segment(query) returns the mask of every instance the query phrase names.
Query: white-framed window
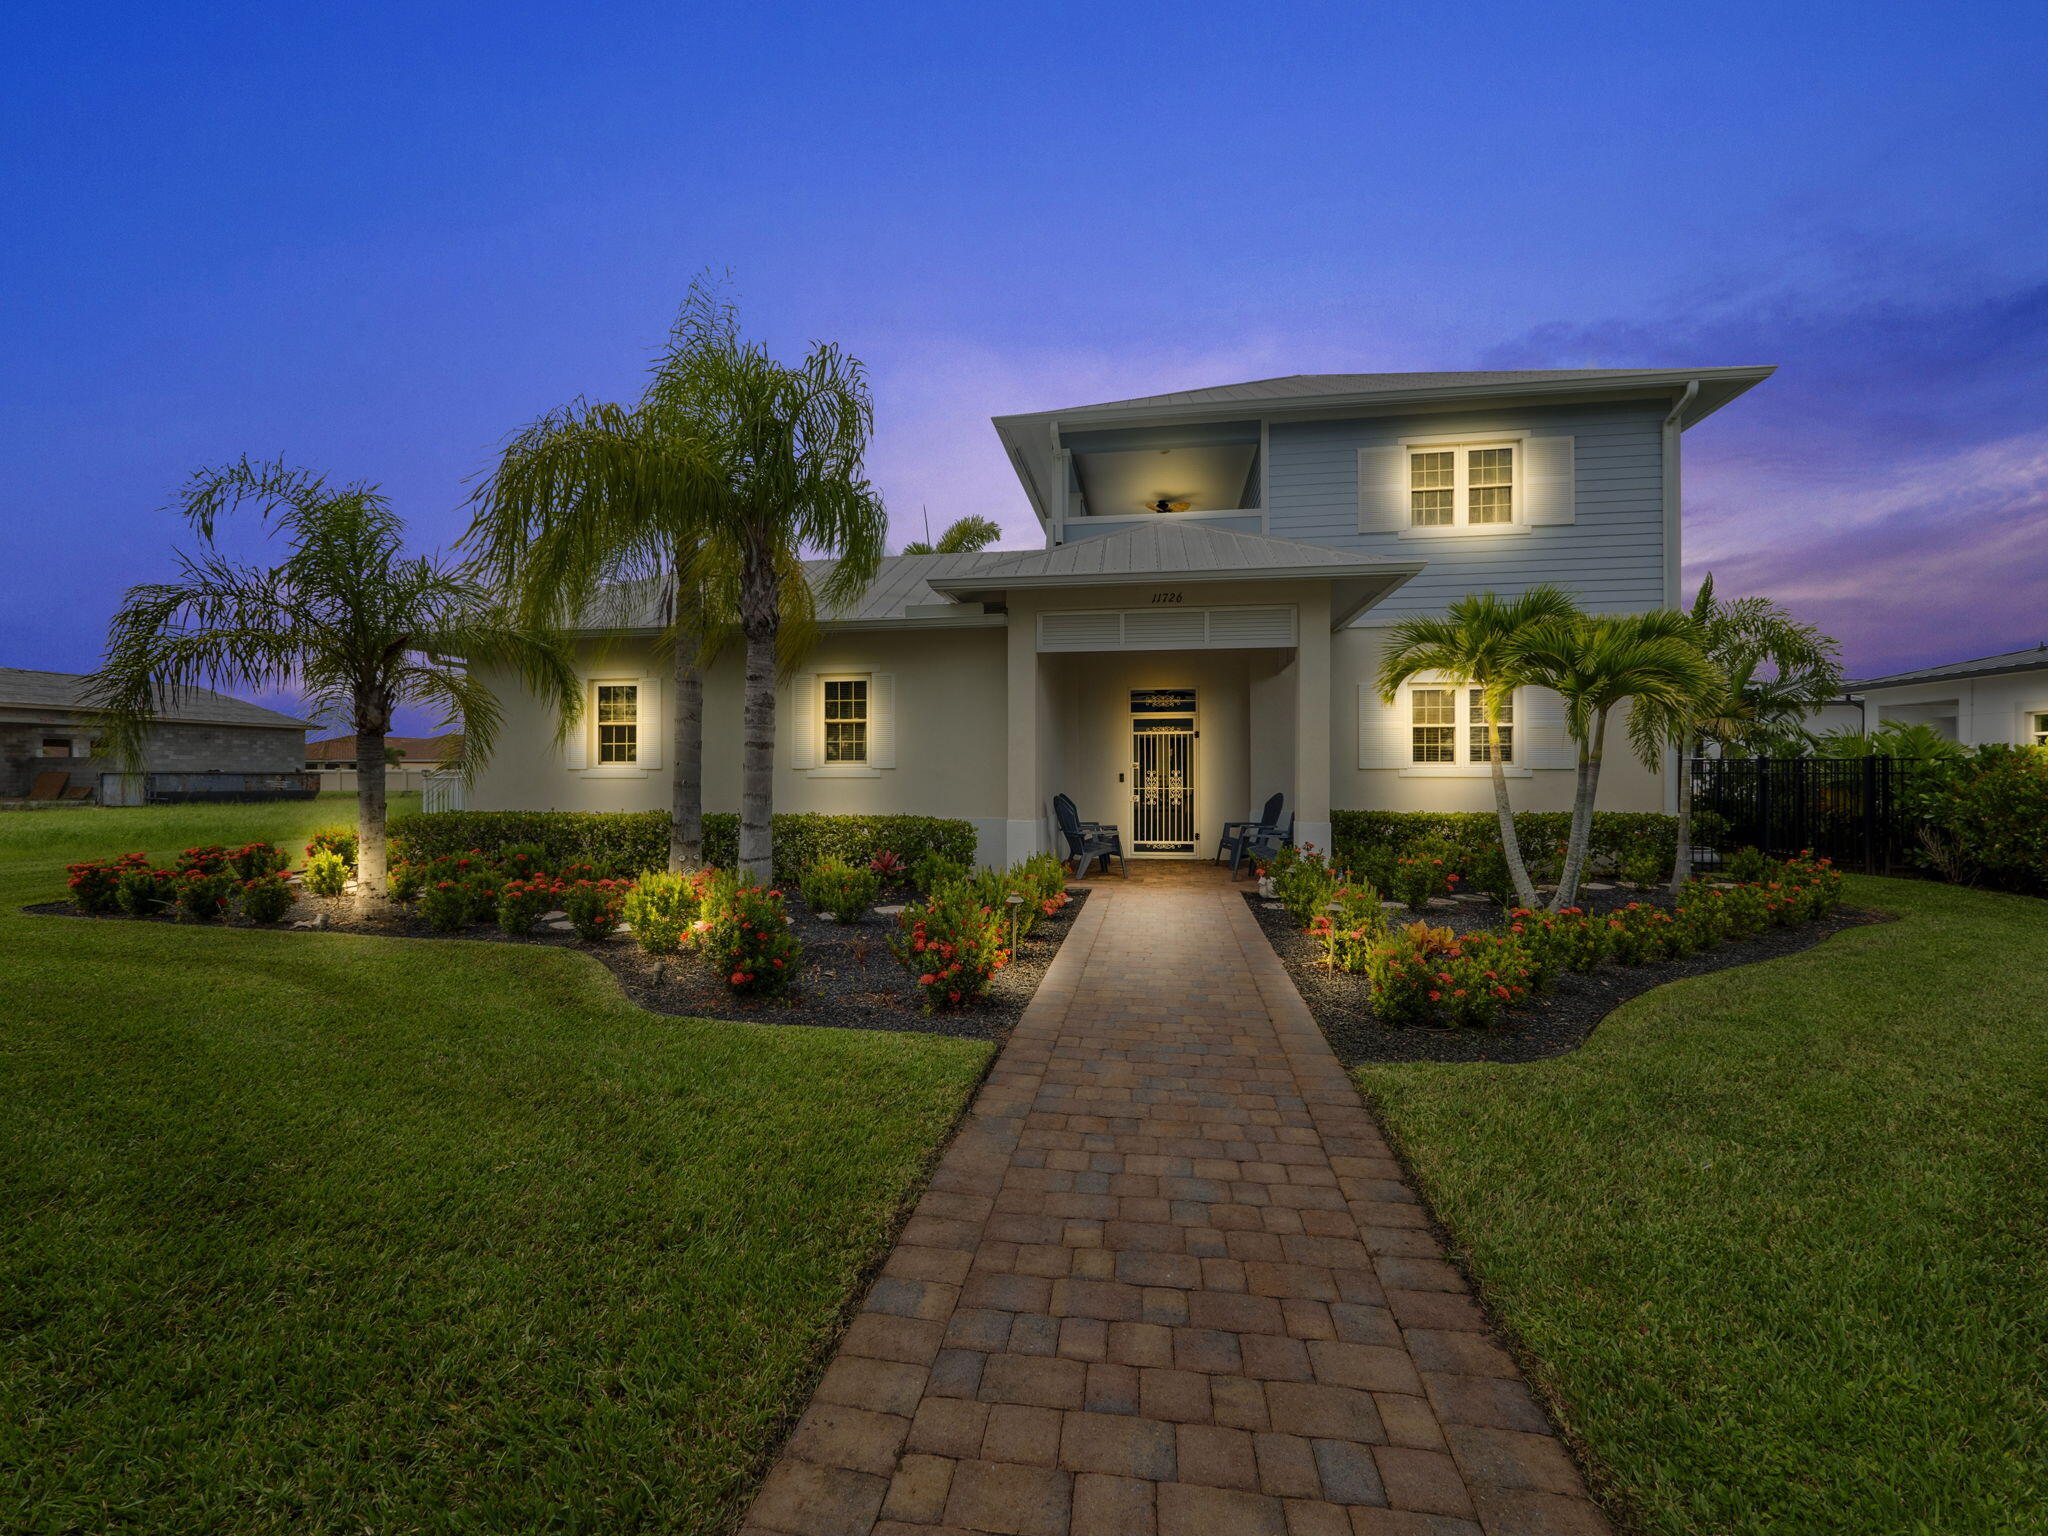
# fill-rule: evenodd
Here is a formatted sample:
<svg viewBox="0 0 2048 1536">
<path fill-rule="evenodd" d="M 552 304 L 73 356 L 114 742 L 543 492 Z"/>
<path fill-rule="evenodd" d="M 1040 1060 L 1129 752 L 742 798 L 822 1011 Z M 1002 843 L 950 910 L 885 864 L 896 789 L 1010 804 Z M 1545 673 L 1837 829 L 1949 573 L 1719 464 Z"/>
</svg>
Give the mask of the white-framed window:
<svg viewBox="0 0 2048 1536">
<path fill-rule="evenodd" d="M 2048 747 L 2048 711 L 2031 712 L 2027 718 L 2027 740 L 2034 746 Z"/>
<path fill-rule="evenodd" d="M 1413 686 L 1407 691 L 1410 735 L 1408 761 L 1416 766 L 1486 766 L 1490 763 L 1488 726 L 1482 689 L 1426 683 Z M 1512 695 L 1503 701 L 1499 711 L 1502 760 L 1505 765 L 1514 766 L 1515 708 Z"/>
<path fill-rule="evenodd" d="M 594 685 L 594 762 L 600 766 L 631 766 L 639 762 L 640 701 L 638 683 L 623 682 L 599 682 Z"/>
<path fill-rule="evenodd" d="M 821 678 L 820 696 L 822 709 L 822 761 L 827 765 L 865 765 L 869 762 L 870 680 L 866 677 Z"/>
<path fill-rule="evenodd" d="M 1409 517 L 1412 528 L 1496 527 L 1513 525 L 1519 518 L 1521 457 L 1519 443 L 1510 441 L 1466 444 L 1421 443 L 1408 447 Z"/>
</svg>

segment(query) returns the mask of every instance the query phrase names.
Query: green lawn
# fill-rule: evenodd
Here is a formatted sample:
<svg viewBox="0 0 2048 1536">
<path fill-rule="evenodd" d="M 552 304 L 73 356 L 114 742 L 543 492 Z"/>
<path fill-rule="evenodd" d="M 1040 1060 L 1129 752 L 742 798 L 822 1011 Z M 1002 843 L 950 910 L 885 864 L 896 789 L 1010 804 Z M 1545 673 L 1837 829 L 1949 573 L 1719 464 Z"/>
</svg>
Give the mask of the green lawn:
<svg viewBox="0 0 2048 1536">
<path fill-rule="evenodd" d="M 1419 1171 L 1501 1317 L 1521 1336 L 1621 1504 L 1651 1533 L 1994 1533 L 2048 1531 L 2048 1214 L 2048 902 L 1910 882 L 1856 879 L 1848 900 L 1898 914 L 1899 922 L 1848 932 L 1794 958 L 1677 983 L 1628 1003 L 1577 1054 L 1534 1066 L 1373 1065 L 1356 1074 Z"/>
<path fill-rule="evenodd" d="M 25 917 L 19 905 L 60 895 L 65 862 L 143 845 L 161 854 L 197 841 L 292 840 L 350 809 L 327 804 L 0 814 L 0 1530 L 12 1532 L 694 1532 L 717 1528 L 743 1498 L 779 1417 L 797 1404 L 853 1286 L 986 1063 L 988 1046 L 928 1037 L 678 1021 L 640 1013 L 593 960 L 556 950 Z"/>
</svg>

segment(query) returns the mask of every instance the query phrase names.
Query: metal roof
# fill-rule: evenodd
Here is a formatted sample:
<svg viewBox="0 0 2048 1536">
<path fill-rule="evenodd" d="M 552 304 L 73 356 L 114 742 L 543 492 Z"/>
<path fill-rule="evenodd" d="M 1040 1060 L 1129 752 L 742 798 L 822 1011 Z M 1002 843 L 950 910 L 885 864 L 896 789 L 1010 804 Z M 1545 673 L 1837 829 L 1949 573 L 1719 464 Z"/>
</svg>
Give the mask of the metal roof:
<svg viewBox="0 0 2048 1536">
<path fill-rule="evenodd" d="M 2035 647 L 1962 662 L 1947 664 L 1851 682 L 1845 685 L 1847 692 L 1919 683 L 1928 683 L 2034 670 L 2048 670 L 2048 641 Z"/>
<path fill-rule="evenodd" d="M 174 722 L 308 729 L 306 721 L 204 688 L 187 688 L 168 696 L 158 704 L 157 719 Z M 96 707 L 85 697 L 92 675 L 0 667 L 0 708 L 28 710 L 47 709 L 70 713 L 91 713 Z"/>
<path fill-rule="evenodd" d="M 948 601 L 928 585 L 932 578 L 970 572 L 1013 557 L 1017 551 L 884 557 L 872 582 L 855 601 L 823 615 L 826 622 L 841 624 L 909 622 L 1001 623 L 976 609 Z M 595 630 L 661 630 L 669 622 L 659 582 L 645 581 L 609 587 L 586 614 L 583 628 Z M 804 568 L 815 588 L 833 569 L 832 561 L 807 561 Z M 911 614 L 912 608 L 942 604 L 952 611 L 951 615 Z"/>
<path fill-rule="evenodd" d="M 1773 373 L 1775 367 L 1760 365 L 1679 369 L 1539 369 L 1366 373 L 1299 374 L 997 417 L 992 420 L 1041 522 L 1049 521 L 1047 498 L 1053 491 L 1053 456 L 1063 430 L 1190 423 L 1247 418 L 1268 420 L 1378 414 L 1462 403 L 1523 402 L 1548 396 L 1575 399 L 1613 395 L 1668 395 L 1680 411 L 1680 426 L 1691 426 Z"/>
<path fill-rule="evenodd" d="M 1222 528 L 1198 521 L 1179 521 L 1168 515 L 1100 536 L 1087 537 L 1046 549 L 1008 555 L 976 570 L 934 575 L 927 581 L 935 590 L 950 591 L 979 586 L 1060 584 L 1066 578 L 1103 579 L 1168 574 L 1243 579 L 1265 576 L 1318 576 L 1362 573 L 1389 574 L 1420 569 L 1420 562 L 1401 562 L 1292 540 Z"/>
</svg>

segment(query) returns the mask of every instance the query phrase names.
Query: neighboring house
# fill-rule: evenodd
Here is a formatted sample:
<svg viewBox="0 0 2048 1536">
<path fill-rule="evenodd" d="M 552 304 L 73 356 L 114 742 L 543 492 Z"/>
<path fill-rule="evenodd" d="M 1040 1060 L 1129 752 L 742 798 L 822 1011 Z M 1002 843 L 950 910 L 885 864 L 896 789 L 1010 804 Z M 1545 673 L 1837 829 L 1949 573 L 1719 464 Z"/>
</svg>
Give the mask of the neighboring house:
<svg viewBox="0 0 2048 1536">
<path fill-rule="evenodd" d="M 1642 610 L 1679 603 L 1680 433 L 1771 374 L 1755 367 L 1298 376 L 995 419 L 996 429 L 1044 530 L 1044 549 L 890 558 L 860 601 L 825 618 L 822 641 L 779 696 L 777 809 L 931 813 L 975 821 L 984 860 L 1015 859 L 1049 845 L 1048 802 L 1065 790 L 1087 818 L 1117 823 L 1135 850 L 1171 856 L 1211 850 L 1221 826 L 1283 791 L 1300 840 L 1327 846 L 1332 808 L 1491 809 L 1484 727 L 1469 692 L 1423 678 L 1383 705 L 1372 682 L 1391 625 L 1478 589 L 1510 594 L 1552 580 L 1600 611 Z M 630 590 L 583 646 L 588 710 L 563 747 L 546 710 L 507 678 L 503 743 L 468 799 L 478 808 L 651 809 L 669 805 L 667 668 L 648 645 L 661 615 Z M 1562 810 L 1571 802 L 1574 754 L 1556 695 L 1530 689 L 1516 698 L 1502 732 L 1519 807 Z M 740 667 L 727 657 L 706 682 L 705 805 L 731 811 L 739 801 Z M 1667 805 L 1667 780 L 1632 763 L 1617 725 L 1602 786 L 1603 807 L 1653 809 Z"/>
<path fill-rule="evenodd" d="M 463 741 L 461 732 L 431 737 L 386 736 L 383 746 L 400 754 L 397 763 L 387 762 L 387 791 L 393 793 L 424 788 L 427 775 L 460 757 Z M 358 787 L 355 772 L 358 766 L 356 738 L 348 735 L 305 744 L 304 766 L 319 771 L 321 788 L 326 791 L 353 791 Z"/>
<path fill-rule="evenodd" d="M 166 793 L 204 793 L 206 781 L 194 780 L 183 790 L 171 788 L 171 780 L 215 774 L 219 792 L 257 793 L 298 787 L 307 723 L 288 715 L 205 689 L 190 688 L 165 703 L 148 731 L 143 768 Z M 86 692 L 89 675 L 0 667 L 0 799 L 29 797 L 40 776 L 63 774 L 63 793 L 83 789 L 99 796 L 102 775 L 119 773 L 122 766 L 98 751 Z M 133 775 L 123 775 L 123 788 L 106 799 L 136 798 Z M 291 783 L 271 782 L 280 774 L 292 775 Z"/>
<path fill-rule="evenodd" d="M 2029 649 L 1851 682 L 1845 690 L 1850 699 L 1861 704 L 1861 720 L 1852 723 L 1858 728 L 1875 731 L 1883 723 L 1925 724 L 1965 746 L 1998 743 L 2048 746 L 2048 642 Z"/>
</svg>

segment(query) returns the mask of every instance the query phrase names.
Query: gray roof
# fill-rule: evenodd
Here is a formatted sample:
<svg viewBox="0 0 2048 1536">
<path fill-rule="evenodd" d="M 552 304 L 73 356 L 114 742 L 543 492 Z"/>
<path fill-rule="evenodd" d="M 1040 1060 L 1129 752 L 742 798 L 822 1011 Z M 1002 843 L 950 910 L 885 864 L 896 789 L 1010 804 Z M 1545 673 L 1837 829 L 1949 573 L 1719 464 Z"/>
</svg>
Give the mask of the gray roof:
<svg viewBox="0 0 2048 1536">
<path fill-rule="evenodd" d="M 1851 682 L 1846 685 L 1848 691 L 1867 690 L 1880 687 L 1959 680 L 1975 677 L 2036 670 L 2048 670 L 2048 641 L 2034 647 L 1977 659 L 1914 670 Z"/>
<path fill-rule="evenodd" d="M 297 729 L 309 729 L 307 721 L 213 691 L 197 687 L 181 690 L 160 704 L 156 717 L 167 721 Z M 24 710 L 42 709 L 73 713 L 89 713 L 95 708 L 85 696 L 92 675 L 0 667 L 0 708 Z"/>
<path fill-rule="evenodd" d="M 1420 569 L 1420 562 L 1403 562 L 1165 516 L 1099 536 L 1087 537 L 1047 549 L 1007 555 L 971 571 L 933 575 L 928 581 L 937 590 L 960 590 L 972 585 L 1058 584 L 1070 578 L 1105 580 L 1130 576 L 1207 575 L 1241 580 L 1263 575 L 1311 575 L 1390 574 Z"/>
<path fill-rule="evenodd" d="M 1053 478 L 1052 454 L 1063 429 L 1190 423 L 1245 418 L 1274 419 L 1339 414 L 1371 414 L 1450 403 L 1617 394 L 1668 396 L 1682 408 L 1680 425 L 1691 426 L 1772 374 L 1772 365 L 1695 368 L 1537 369 L 1361 373 L 1299 374 L 997 417 L 994 423 L 1042 523 L 1049 518 L 1045 501 Z"/>
<path fill-rule="evenodd" d="M 1013 552 L 987 552 L 966 554 L 885 556 L 868 588 L 851 603 L 824 615 L 827 622 L 846 624 L 900 622 L 921 619 L 938 622 L 948 615 L 956 622 L 1001 622 L 943 598 L 928 585 L 931 579 L 975 570 L 1012 557 Z M 586 628 L 606 630 L 645 630 L 662 628 L 668 621 L 658 582 L 642 581 L 609 588 L 585 616 Z M 831 561 L 808 561 L 804 568 L 815 586 L 832 571 Z M 914 614 L 909 610 L 943 604 L 952 615 Z"/>
</svg>

